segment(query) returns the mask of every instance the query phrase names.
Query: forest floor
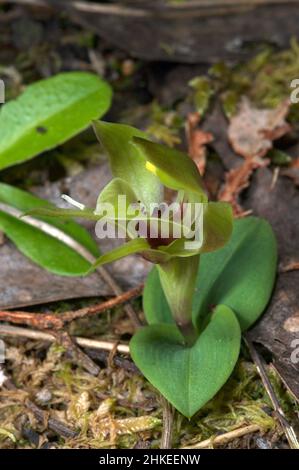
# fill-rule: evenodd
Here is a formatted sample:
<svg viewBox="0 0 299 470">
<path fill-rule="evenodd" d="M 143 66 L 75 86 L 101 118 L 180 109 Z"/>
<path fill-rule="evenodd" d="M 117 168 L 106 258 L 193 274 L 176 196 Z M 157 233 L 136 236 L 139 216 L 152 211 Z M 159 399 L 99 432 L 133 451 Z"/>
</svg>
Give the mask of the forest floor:
<svg viewBox="0 0 299 470">
<path fill-rule="evenodd" d="M 273 225 L 282 248 L 280 252 L 280 276 L 276 296 L 298 284 L 298 252 L 295 235 L 298 231 L 298 221 L 286 235 L 285 222 L 277 215 L 287 209 L 289 220 L 298 218 L 299 106 L 286 105 L 285 117 L 292 128 L 273 143 L 275 131 L 269 124 L 271 151 L 265 153 L 264 159 L 235 175 L 243 160 L 236 150 L 240 143 L 233 133 L 228 143 L 228 126 L 233 116 L 239 116 L 238 126 L 242 119 L 261 108 L 267 108 L 278 115 L 289 96 L 291 79 L 299 76 L 299 47 L 294 39 L 288 50 L 278 51 L 267 46 L 261 47 L 249 61 L 238 64 L 189 65 L 138 60 L 115 48 L 88 30 L 73 24 L 66 16 L 52 15 L 40 10 L 11 7 L 0 15 L 0 75 L 7 84 L 7 99 L 16 98 L 26 84 L 68 70 L 84 70 L 100 74 L 112 85 L 114 92 L 113 105 L 105 119 L 129 124 L 146 130 L 159 141 L 186 149 L 198 163 L 211 198 L 227 200 L 233 204 L 236 216 L 241 217 L 250 212 L 265 216 Z M 0 448 L 159 448 L 166 421 L 172 420 L 172 447 L 177 448 L 196 445 L 207 439 L 211 439 L 207 446 L 217 445 L 231 448 L 286 448 L 290 445 L 245 343 L 232 376 L 220 392 L 189 421 L 169 408 L 159 394 L 142 376 L 128 355 L 120 353 L 114 347 L 110 352 L 88 348 L 84 351 L 99 368 L 94 375 L 70 354 L 68 346 L 20 336 L 5 336 L 6 361 L 0 372 L 0 384 L 8 377 L 0 391 Z M 91 131 L 87 131 L 58 149 L 46 153 L 43 157 L 1 172 L 0 179 L 56 201 L 58 193 L 73 189 L 94 202 L 99 189 L 95 187 L 94 174 L 97 169 L 99 185 L 107 178 L 106 161 Z M 294 371 L 282 377 L 279 354 L 274 342 L 277 326 L 271 315 L 271 331 L 263 323 L 255 330 L 260 352 L 266 361 L 265 368 L 288 423 L 298 429 L 298 383 Z M 70 335 L 108 341 L 113 345 L 127 344 L 136 327 L 121 304 L 91 317 L 81 318 L 70 323 L 64 328 Z M 92 287 L 87 298 L 72 299 L 75 285 L 62 287 L 53 302 L 44 302 L 43 292 L 37 292 L 33 283 L 34 305 L 24 304 L 22 310 L 56 315 L 103 302 L 111 296 L 106 288 L 103 295 L 96 295 L 97 289 Z M 0 305 L 2 309 L 21 304 L 22 270 L 31 270 L 31 263 L 20 266 L 17 254 L 9 267 L 0 262 L 1 276 L 17 293 L 9 306 L 0 291 Z M 110 270 L 110 274 L 126 290 L 140 286 L 149 267 L 144 263 L 132 261 Z M 144 322 L 141 299 L 139 295 L 130 303 L 139 319 Z M 0 261 L 4 247 L 14 254 L 16 250 L 3 235 L 0 239 Z M 44 283 L 46 291 L 51 291 L 53 281 L 49 275 Z M 296 310 L 298 293 L 293 293 L 291 312 Z M 266 314 L 272 315 L 274 307 L 273 300 Z M 228 432 L 243 429 L 243 436 L 237 432 L 227 436 Z M 244 94 L 248 101 L 239 109 Z M 283 341 L 290 341 L 293 337 L 291 332 Z"/>
</svg>

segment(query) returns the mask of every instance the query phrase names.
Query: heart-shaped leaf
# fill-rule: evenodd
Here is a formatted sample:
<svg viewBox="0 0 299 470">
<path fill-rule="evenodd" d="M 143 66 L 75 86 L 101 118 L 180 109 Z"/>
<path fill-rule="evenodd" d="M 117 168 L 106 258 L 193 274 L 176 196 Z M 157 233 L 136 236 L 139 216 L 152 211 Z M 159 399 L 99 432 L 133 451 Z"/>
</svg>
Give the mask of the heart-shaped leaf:
<svg viewBox="0 0 299 470">
<path fill-rule="evenodd" d="M 95 242 L 84 228 L 72 221 L 64 222 L 55 218 L 43 217 L 38 218 L 45 223 L 44 227 L 39 228 L 30 224 L 30 220 L 26 221 L 26 217 L 20 218 L 23 213 L 33 208 L 47 208 L 51 209 L 51 204 L 26 192 L 5 184 L 0 183 L 0 228 L 17 246 L 22 253 L 36 263 L 54 274 L 72 276 L 77 276 L 86 274 L 90 269 L 93 259 L 99 256 L 99 251 Z M 45 230 L 54 234 L 46 233 Z M 90 257 L 90 261 L 86 260 Z"/>
<path fill-rule="evenodd" d="M 183 338 L 175 325 L 162 324 L 146 327 L 138 331 L 131 341 L 130 346 L 132 358 L 144 375 L 165 397 L 178 410 L 185 416 L 190 418 L 208 401 L 212 398 L 228 379 L 235 365 L 239 354 L 241 333 L 238 321 L 232 310 L 220 304 L 213 313 L 208 324 L 192 347 L 186 347 L 183 342 Z"/>
<path fill-rule="evenodd" d="M 277 252 L 276 240 L 271 227 L 265 220 L 253 217 L 235 220 L 233 233 L 229 242 L 220 250 L 202 255 L 193 300 L 193 322 L 199 324 L 202 318 L 208 314 L 213 305 L 224 304 L 230 307 L 238 317 L 242 330 L 249 328 L 263 312 L 270 298 L 276 276 Z M 143 297 L 145 315 L 149 324 L 164 323 L 173 323 L 174 321 L 161 287 L 158 271 L 155 267 L 148 276 Z"/>
<path fill-rule="evenodd" d="M 91 121 L 102 116 L 110 106 L 112 93 L 109 85 L 97 76 L 89 73 L 81 72 L 67 72 L 35 83 L 27 87 L 23 94 L 15 100 L 9 102 L 2 107 L 0 113 L 0 170 L 29 159 L 64 142 L 89 126 Z"/>
</svg>

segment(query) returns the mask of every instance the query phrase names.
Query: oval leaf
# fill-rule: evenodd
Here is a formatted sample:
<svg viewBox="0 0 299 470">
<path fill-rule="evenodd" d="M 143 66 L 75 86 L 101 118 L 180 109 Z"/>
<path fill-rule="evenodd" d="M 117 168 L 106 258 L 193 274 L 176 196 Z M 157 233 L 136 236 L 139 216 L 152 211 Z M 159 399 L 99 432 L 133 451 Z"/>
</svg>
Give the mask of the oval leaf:
<svg viewBox="0 0 299 470">
<path fill-rule="evenodd" d="M 99 251 L 95 242 L 84 228 L 71 221 L 67 222 L 47 217 L 38 217 L 43 221 L 66 236 L 70 241 L 74 241 L 82 250 L 80 255 L 75 248 L 73 248 L 57 238 L 26 222 L 26 218 L 20 218 L 17 212 L 21 214 L 33 208 L 41 208 L 43 207 L 51 209 L 52 205 L 46 201 L 40 199 L 26 192 L 5 184 L 0 184 L 0 228 L 16 245 L 22 253 L 36 263 L 54 274 L 70 276 L 74 276 L 85 275 L 90 269 L 93 258 L 99 257 Z M 1 210 L 1 204 L 3 210 L 6 207 L 17 210 L 15 216 Z M 88 262 L 83 253 L 86 252 L 86 257 L 91 259 Z"/>
<path fill-rule="evenodd" d="M 102 116 L 110 106 L 112 93 L 109 85 L 97 76 L 89 73 L 81 72 L 67 72 L 35 83 L 27 87 L 23 94 L 16 99 L 5 104 L 0 111 L 0 169 L 11 166 L 29 159 L 64 142 L 84 129 L 88 127 L 91 121 Z"/>
<path fill-rule="evenodd" d="M 217 251 L 205 254 L 201 256 L 200 264 L 193 301 L 193 321 L 199 323 L 202 318 L 207 315 L 213 306 L 219 304 L 224 304 L 230 307 L 238 317 L 242 330 L 249 328 L 263 312 L 270 298 L 276 276 L 277 254 L 277 249 L 275 237 L 270 226 L 265 220 L 253 217 L 235 220 L 232 237 L 225 247 Z M 173 319 L 164 295 L 156 268 L 154 268 L 149 275 L 145 287 L 143 299 L 145 313 L 148 323 L 152 324 L 161 323 L 173 323 Z"/>
</svg>

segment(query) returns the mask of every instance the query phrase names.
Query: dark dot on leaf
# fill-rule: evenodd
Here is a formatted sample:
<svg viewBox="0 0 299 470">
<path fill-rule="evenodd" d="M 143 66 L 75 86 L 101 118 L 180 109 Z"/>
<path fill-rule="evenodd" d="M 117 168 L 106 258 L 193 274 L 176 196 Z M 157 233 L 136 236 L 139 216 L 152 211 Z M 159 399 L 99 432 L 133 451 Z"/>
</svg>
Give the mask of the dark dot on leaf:
<svg viewBox="0 0 299 470">
<path fill-rule="evenodd" d="M 43 134 L 47 133 L 47 128 L 40 126 L 36 128 L 36 130 L 39 134 Z"/>
</svg>

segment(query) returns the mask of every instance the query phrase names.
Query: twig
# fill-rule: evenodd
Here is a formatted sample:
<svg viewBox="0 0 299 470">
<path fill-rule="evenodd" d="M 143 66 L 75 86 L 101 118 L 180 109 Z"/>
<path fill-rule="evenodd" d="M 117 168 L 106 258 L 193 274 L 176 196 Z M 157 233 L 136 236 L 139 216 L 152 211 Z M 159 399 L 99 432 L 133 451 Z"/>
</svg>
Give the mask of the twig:
<svg viewBox="0 0 299 470">
<path fill-rule="evenodd" d="M 136 374 L 141 375 L 141 373 L 137 367 L 130 359 L 118 354 L 114 354 L 112 359 L 113 365 L 114 365 L 127 371 L 131 374 Z M 105 364 L 107 367 L 110 359 L 111 360 L 109 352 L 103 350 L 86 348 L 86 351 L 90 357 L 91 357 L 95 360 Z"/>
<path fill-rule="evenodd" d="M 47 423 L 48 427 L 57 434 L 66 438 L 75 438 L 78 434 L 78 432 L 74 430 L 60 421 L 54 418 L 48 417 L 48 413 L 43 410 L 36 405 L 32 400 L 26 399 L 24 402 L 25 406 L 32 412 L 37 420 L 42 423 Z M 6 373 L 4 374 L 6 378 L 2 384 L 6 389 L 11 390 L 19 390 L 15 385 L 12 380 L 9 376 L 6 371 L 3 371 L 3 367 L 0 366 L 0 372 L 1 370 Z"/>
<path fill-rule="evenodd" d="M 284 265 L 280 266 L 279 268 L 279 272 L 283 273 L 292 271 L 299 270 L 299 261 L 292 261 Z"/>
<path fill-rule="evenodd" d="M 83 308 L 75 311 L 71 311 L 63 313 L 58 317 L 64 322 L 69 322 L 75 320 L 75 319 L 97 314 L 102 313 L 106 311 L 124 303 L 139 295 L 142 291 L 144 286 L 142 284 L 126 292 L 122 292 L 114 298 L 104 302 L 94 305 Z"/>
<path fill-rule="evenodd" d="M 0 325 L 0 336 L 14 336 L 27 338 L 29 339 L 47 341 L 52 343 L 56 341 L 56 340 L 53 334 L 25 328 L 16 327 L 8 325 Z M 89 348 L 110 351 L 114 350 L 115 343 L 110 341 L 104 341 L 96 340 L 80 337 L 72 337 L 73 339 L 79 346 Z M 129 347 L 125 344 L 118 344 L 116 348 L 117 352 L 125 354 L 130 354 Z"/>
<path fill-rule="evenodd" d="M 260 426 L 253 424 L 255 425 L 248 425 L 218 436 L 210 438 L 193 445 L 181 447 L 181 449 L 202 449 L 209 448 L 213 447 L 217 445 L 224 445 L 234 440 L 234 439 L 239 438 L 245 435 L 260 431 Z"/>
<path fill-rule="evenodd" d="M 51 314 L 42 314 L 19 311 L 12 312 L 8 311 L 0 311 L 0 321 L 4 321 L 9 322 L 16 324 L 20 324 L 27 325 L 34 328 L 42 329 L 60 329 L 64 327 L 64 322 L 60 318 L 55 316 Z"/>
<path fill-rule="evenodd" d="M 32 313 L 21 311 L 16 311 L 12 312 L 8 311 L 0 311 L 0 321 L 5 321 L 17 324 L 24 324 L 31 327 L 41 329 L 61 330 L 66 322 L 68 323 L 76 319 L 105 312 L 107 310 L 117 306 L 137 296 L 143 290 L 143 284 L 122 294 L 117 297 L 101 303 L 93 305 L 74 311 L 70 311 L 62 313 L 59 316 L 51 314 Z"/>
<path fill-rule="evenodd" d="M 59 435 L 69 439 L 77 437 L 79 433 L 55 418 L 47 417 L 47 412 L 38 407 L 34 402 L 28 400 L 24 403 L 28 409 L 32 411 L 38 421 L 42 423 L 47 423 L 48 427 L 53 431 Z"/>
<path fill-rule="evenodd" d="M 163 449 L 171 449 L 172 447 L 171 442 L 172 444 L 172 428 L 173 424 L 174 412 L 172 407 L 170 403 L 165 398 L 161 396 L 163 408 L 163 424 L 161 441 L 160 448 Z"/>
<path fill-rule="evenodd" d="M 57 342 L 63 346 L 66 350 L 70 357 L 73 363 L 80 366 L 86 370 L 92 375 L 96 376 L 100 373 L 100 368 L 88 355 L 83 352 L 73 339 L 68 333 L 64 331 L 61 332 L 55 331 L 49 333 L 56 337 Z"/>
<path fill-rule="evenodd" d="M 288 422 L 278 400 L 274 390 L 268 376 L 266 371 L 264 362 L 258 353 L 253 344 L 247 335 L 245 335 L 245 341 L 256 367 L 265 388 L 271 401 L 276 415 L 287 438 L 289 444 L 292 449 L 299 449 L 299 443 L 296 436 L 295 432 L 293 428 Z"/>
</svg>

